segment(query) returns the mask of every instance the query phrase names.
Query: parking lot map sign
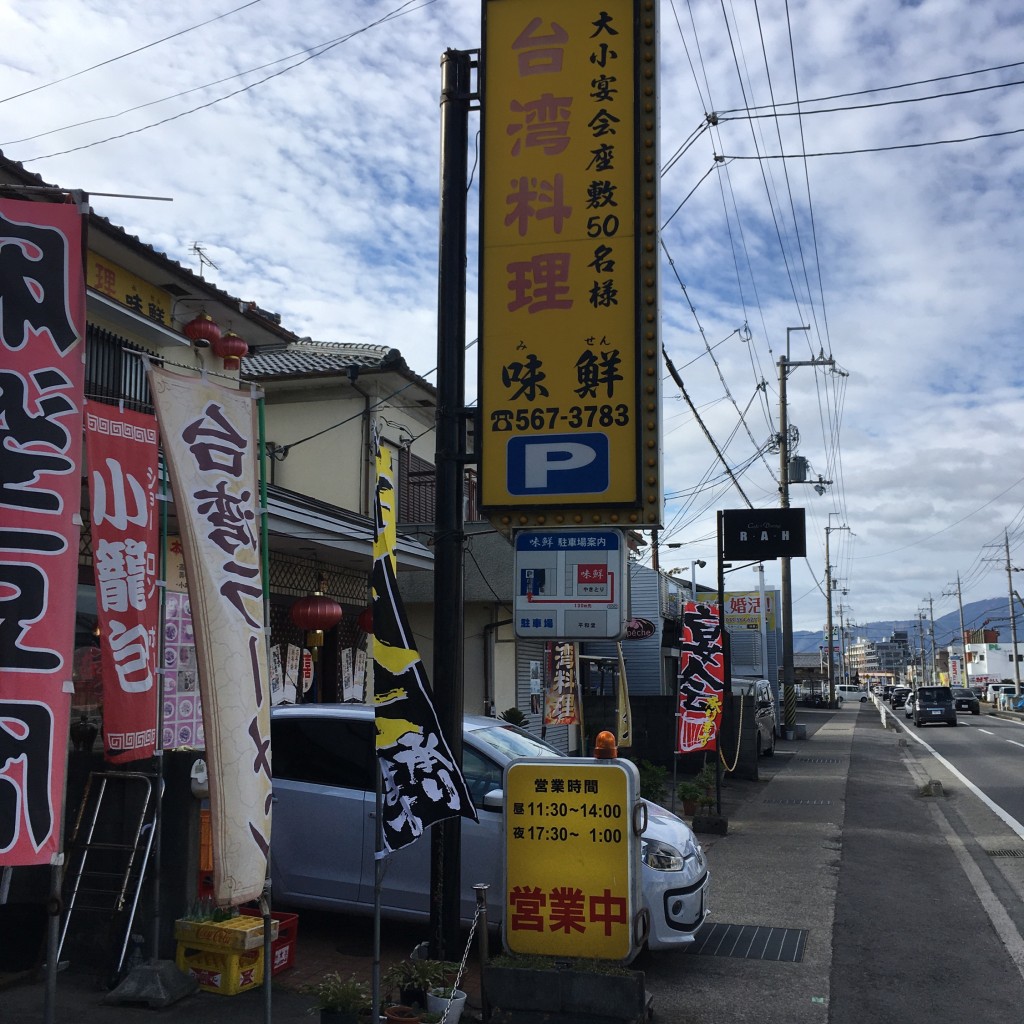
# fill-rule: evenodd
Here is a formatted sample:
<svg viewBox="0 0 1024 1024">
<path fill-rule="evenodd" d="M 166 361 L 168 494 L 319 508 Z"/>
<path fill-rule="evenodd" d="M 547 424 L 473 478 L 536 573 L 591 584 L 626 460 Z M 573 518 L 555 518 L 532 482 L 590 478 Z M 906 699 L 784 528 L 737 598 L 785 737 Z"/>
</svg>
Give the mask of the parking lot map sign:
<svg viewBox="0 0 1024 1024">
<path fill-rule="evenodd" d="M 638 935 L 645 935 L 635 919 L 640 912 L 640 836 L 633 827 L 639 798 L 639 775 L 633 763 L 619 759 L 600 761 L 588 758 L 517 759 L 507 765 L 504 774 L 506 899 L 503 928 L 505 946 L 510 952 L 618 960 L 632 959 Z"/>
<path fill-rule="evenodd" d="M 515 633 L 516 637 L 573 640 L 621 639 L 626 632 L 628 601 L 628 550 L 624 531 L 616 529 L 565 529 L 556 530 L 518 530 L 515 535 Z"/>
<path fill-rule="evenodd" d="M 548 524 L 656 527 L 661 521 L 657 211 L 656 0 L 484 0 L 483 9 L 480 315 L 481 503 L 498 529 Z"/>
</svg>

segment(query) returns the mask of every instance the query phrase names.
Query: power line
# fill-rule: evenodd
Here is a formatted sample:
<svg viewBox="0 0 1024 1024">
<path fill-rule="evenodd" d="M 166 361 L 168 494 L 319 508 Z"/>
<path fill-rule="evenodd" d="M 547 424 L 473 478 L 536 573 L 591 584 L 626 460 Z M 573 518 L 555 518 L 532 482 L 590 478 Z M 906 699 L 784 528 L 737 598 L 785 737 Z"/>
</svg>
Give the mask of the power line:
<svg viewBox="0 0 1024 1024">
<path fill-rule="evenodd" d="M 77 152 L 144 132 L 152 128 L 161 126 L 218 104 L 226 100 L 249 91 L 289 72 L 320 56 L 334 48 L 382 24 L 421 9 L 438 0 L 422 0 L 419 7 L 414 7 L 412 11 L 404 10 L 417 0 L 407 0 L 401 5 L 380 18 L 328 43 L 324 44 L 304 58 L 274 73 L 208 102 L 132 130 L 78 146 L 44 155 L 32 157 L 22 162 L 36 162 Z"/>
<path fill-rule="evenodd" d="M 261 0 L 248 0 L 250 1 L 232 10 L 216 16 L 198 24 L 188 27 L 132 50 L 62 77 L 10 96 L 0 99 L 0 104 L 24 97 L 70 80 L 177 38 L 222 19 L 261 2 Z"/>
<path fill-rule="evenodd" d="M 830 151 L 811 153 L 764 155 L 759 154 L 751 156 L 739 155 L 726 155 L 720 157 L 724 160 L 759 160 L 801 159 L 836 156 L 857 155 L 927 147 L 972 142 L 1018 134 L 1024 132 L 1023 128 L 953 139 L 933 140 L 933 141 L 839 151 Z"/>
<path fill-rule="evenodd" d="M 758 114 L 746 112 L 736 117 L 724 116 L 721 112 L 718 116 L 720 122 L 742 120 L 786 117 L 855 111 L 915 103 L 961 96 L 1024 84 L 1024 80 L 1016 80 L 1008 82 L 999 83 L 946 93 L 940 93 L 919 97 L 911 97 L 900 99 L 884 100 L 871 103 L 829 108 L 805 109 L 790 112 L 773 109 L 770 113 Z M 800 104 L 800 100 L 791 101 Z"/>
</svg>

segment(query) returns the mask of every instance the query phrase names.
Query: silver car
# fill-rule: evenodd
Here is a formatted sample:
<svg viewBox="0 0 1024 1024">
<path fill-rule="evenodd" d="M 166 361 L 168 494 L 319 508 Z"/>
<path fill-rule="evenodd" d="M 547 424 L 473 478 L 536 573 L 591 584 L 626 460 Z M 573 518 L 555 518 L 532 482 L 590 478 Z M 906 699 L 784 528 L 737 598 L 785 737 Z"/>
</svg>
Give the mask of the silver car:
<svg viewBox="0 0 1024 1024">
<path fill-rule="evenodd" d="M 373 707 L 354 704 L 314 704 L 274 707 L 271 722 L 273 768 L 272 887 L 274 901 L 289 906 L 367 913 L 373 912 L 375 831 L 375 733 Z M 462 820 L 461 916 L 468 924 L 475 912 L 474 884 L 488 883 L 488 917 L 493 924 L 503 920 L 505 901 L 503 878 L 503 768 L 518 757 L 561 757 L 566 755 L 521 729 L 494 718 L 468 715 L 464 721 L 463 772 L 480 821 Z M 650 949 L 670 949 L 689 944 L 708 913 L 709 874 L 703 850 L 690 828 L 670 811 L 648 802 L 648 826 L 642 838 L 642 894 L 652 922 L 647 944 Z M 381 896 L 382 914 L 393 919 L 424 920 L 429 918 L 430 842 L 424 838 L 387 857 Z"/>
</svg>

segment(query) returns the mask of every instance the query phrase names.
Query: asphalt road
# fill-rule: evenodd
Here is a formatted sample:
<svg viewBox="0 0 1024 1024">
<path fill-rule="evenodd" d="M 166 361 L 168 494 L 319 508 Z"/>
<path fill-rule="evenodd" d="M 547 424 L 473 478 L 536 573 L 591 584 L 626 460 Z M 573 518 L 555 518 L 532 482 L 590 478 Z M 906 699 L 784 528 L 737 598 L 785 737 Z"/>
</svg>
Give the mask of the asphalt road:
<svg viewBox="0 0 1024 1024">
<path fill-rule="evenodd" d="M 1019 1022 L 1024 1014 L 1024 841 L 955 773 L 897 727 L 881 728 L 879 712 L 870 704 L 858 710 L 802 712 L 800 717 L 819 726 L 806 743 L 782 743 L 773 764 L 762 762 L 762 782 L 738 814 L 737 835 L 709 843 L 709 859 L 716 874 L 716 920 L 806 930 L 807 946 L 800 963 L 775 963 L 743 959 L 648 955 L 642 965 L 655 1000 L 655 1024 L 891 1024 L 959 1024 L 963 1021 Z M 973 756 L 974 742 L 991 740 L 975 728 L 920 729 L 926 740 L 958 745 L 962 757 Z"/>
<path fill-rule="evenodd" d="M 848 785 L 833 941 L 830 1024 L 861 1024 L 865 1021 L 910 1024 L 941 1024 L 970 1020 L 1009 1022 L 1022 1020 L 1024 946 L 1020 941 L 1022 879 L 1018 868 L 1005 877 L 990 851 L 1020 845 L 961 780 L 910 738 L 886 747 L 852 760 Z M 917 729 L 908 728 L 962 761 L 970 760 L 982 735 L 973 728 Z M 941 795 L 920 795 L 934 780 L 942 786 Z"/>
<path fill-rule="evenodd" d="M 978 716 L 959 714 L 957 728 L 941 725 L 916 727 L 898 711 L 899 722 L 904 725 L 912 743 L 922 742 L 942 756 L 982 793 L 1019 822 L 1024 823 L 1024 788 L 1020 784 L 1024 771 L 1024 722 L 1002 719 L 983 713 Z"/>
</svg>

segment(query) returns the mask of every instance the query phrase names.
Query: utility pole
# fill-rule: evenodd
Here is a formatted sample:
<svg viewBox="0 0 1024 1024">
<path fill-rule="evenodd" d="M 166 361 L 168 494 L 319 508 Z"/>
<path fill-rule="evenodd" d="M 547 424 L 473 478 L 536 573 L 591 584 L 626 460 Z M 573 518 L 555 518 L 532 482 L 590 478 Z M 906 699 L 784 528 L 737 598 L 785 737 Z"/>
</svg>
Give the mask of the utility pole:
<svg viewBox="0 0 1024 1024">
<path fill-rule="evenodd" d="M 848 684 L 851 682 L 849 675 L 849 671 L 847 659 L 845 611 L 844 605 L 841 602 L 839 607 L 840 627 L 840 635 L 839 656 L 840 678 L 841 682 Z M 844 595 L 849 591 L 843 590 Z"/>
<path fill-rule="evenodd" d="M 1004 545 L 1006 561 L 1006 569 L 1008 581 L 1012 652 L 1012 656 L 1014 665 L 1015 697 L 1019 698 L 1021 694 L 1020 662 L 1017 651 L 1017 639 L 1013 581 L 1012 574 L 1014 570 L 1011 564 L 1008 540 L 1008 532 L 1004 529 Z"/>
<path fill-rule="evenodd" d="M 926 651 L 924 635 L 924 614 L 922 610 L 918 608 L 917 617 L 918 636 L 920 656 L 920 681 L 919 685 L 924 685 L 927 681 L 927 670 Z"/>
<path fill-rule="evenodd" d="M 936 650 L 935 635 L 934 612 L 934 605 L 932 596 L 929 594 L 928 600 L 929 606 L 929 630 L 931 661 L 931 674 L 930 681 L 933 686 L 936 682 Z"/>
<path fill-rule="evenodd" d="M 833 586 L 831 573 L 830 554 L 830 533 L 834 530 L 849 529 L 849 526 L 831 527 L 830 522 L 831 516 L 840 514 L 836 512 L 830 512 L 828 516 L 829 522 L 825 529 L 826 549 L 825 547 L 826 562 L 825 573 L 827 621 L 826 625 L 827 665 L 827 677 L 829 689 L 829 707 L 835 706 L 835 699 L 834 648 L 833 639 L 834 633 L 832 595 Z"/>
<path fill-rule="evenodd" d="M 442 56 L 441 123 L 441 199 L 438 304 L 438 357 L 435 461 L 436 471 L 434 599 L 434 695 L 439 724 L 458 768 L 462 766 L 464 697 L 464 532 L 463 509 L 465 465 L 465 313 L 466 293 L 468 124 L 472 89 L 470 83 L 472 59 L 468 51 L 448 50 Z M 457 816 L 441 821 L 430 830 L 430 945 L 433 958 L 453 960 L 460 943 L 461 817 Z"/>
<path fill-rule="evenodd" d="M 792 331 L 809 331 L 811 326 L 787 327 L 786 354 L 778 359 L 779 401 L 780 507 L 790 508 L 789 487 L 789 464 L 788 418 L 786 386 L 790 370 L 797 367 L 827 365 L 835 368 L 835 359 L 822 357 L 806 361 L 790 361 L 790 336 Z M 791 559 L 783 556 L 780 560 L 781 596 L 783 620 L 783 674 L 784 724 L 787 729 L 796 729 L 796 700 L 793 645 Z"/>
<path fill-rule="evenodd" d="M 967 669 L 967 654 L 966 649 L 967 643 L 963 613 L 962 592 L 959 571 L 956 578 L 956 587 L 955 594 L 957 598 L 959 615 L 960 649 L 961 666 L 960 671 L 960 685 L 968 686 Z M 950 684 L 953 685 L 952 671 L 950 668 Z M 942 596 L 952 596 L 950 592 L 944 591 Z"/>
</svg>

